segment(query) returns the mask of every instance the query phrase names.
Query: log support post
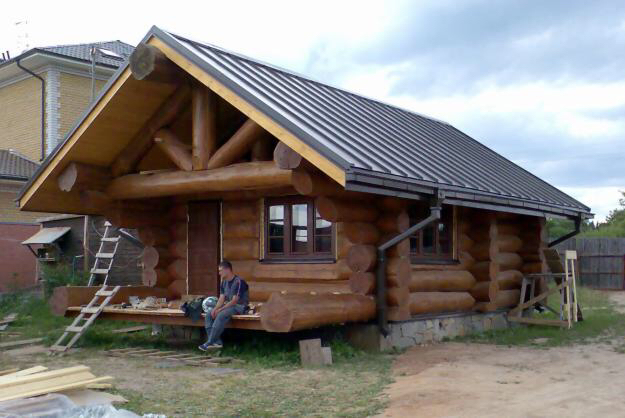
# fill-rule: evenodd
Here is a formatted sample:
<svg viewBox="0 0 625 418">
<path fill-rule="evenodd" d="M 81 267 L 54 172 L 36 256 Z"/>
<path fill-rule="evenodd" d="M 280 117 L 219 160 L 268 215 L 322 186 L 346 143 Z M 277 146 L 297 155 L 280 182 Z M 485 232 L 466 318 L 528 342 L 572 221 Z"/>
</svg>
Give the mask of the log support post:
<svg viewBox="0 0 625 418">
<path fill-rule="evenodd" d="M 217 147 L 217 131 L 216 127 L 217 105 L 217 99 L 215 94 L 210 90 L 204 86 L 198 84 L 193 87 L 192 92 L 192 164 L 194 170 L 203 170 L 207 169 L 209 160 L 214 153 Z"/>
</svg>

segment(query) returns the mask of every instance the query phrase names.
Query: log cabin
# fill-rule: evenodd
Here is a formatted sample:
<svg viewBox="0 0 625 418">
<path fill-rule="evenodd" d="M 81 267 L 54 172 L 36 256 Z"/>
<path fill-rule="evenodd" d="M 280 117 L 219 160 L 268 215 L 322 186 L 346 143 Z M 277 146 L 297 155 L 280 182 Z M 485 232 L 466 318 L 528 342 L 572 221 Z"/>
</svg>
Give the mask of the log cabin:
<svg viewBox="0 0 625 418">
<path fill-rule="evenodd" d="M 519 302 L 522 274 L 544 270 L 541 249 L 548 245 L 545 224 L 547 216 L 580 220 L 592 216 L 589 208 L 446 123 L 339 89 L 243 56 L 153 27 L 59 146 L 51 153 L 17 199 L 21 210 L 106 216 L 115 226 L 136 228 L 145 247 L 142 257 L 142 285 L 124 289 L 117 297 L 119 303 L 130 295 L 167 297 L 171 301 L 190 295 L 216 295 L 219 287 L 217 264 L 222 258 L 232 261 L 235 271 L 250 283 L 250 299 L 260 307 L 257 314 L 237 317 L 230 326 L 284 333 L 332 324 L 377 321 L 383 334 L 389 321 L 403 321 L 419 315 L 469 311 L 488 312 L 510 308 Z M 192 325 L 179 310 L 138 311 L 106 308 L 102 317 L 152 323 Z M 95 288 L 58 288 L 51 302 L 56 313 L 69 314 L 91 299 Z"/>
</svg>

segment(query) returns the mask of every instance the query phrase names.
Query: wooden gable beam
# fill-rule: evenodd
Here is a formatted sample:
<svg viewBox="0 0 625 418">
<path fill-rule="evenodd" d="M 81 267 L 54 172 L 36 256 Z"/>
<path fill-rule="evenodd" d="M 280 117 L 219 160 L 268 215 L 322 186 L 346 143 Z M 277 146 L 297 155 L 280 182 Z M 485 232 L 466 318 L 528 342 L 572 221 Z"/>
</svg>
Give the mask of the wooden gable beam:
<svg viewBox="0 0 625 418">
<path fill-rule="evenodd" d="M 186 83 L 177 88 L 163 104 L 158 109 L 122 151 L 113 163 L 111 171 L 114 176 L 118 176 L 127 174 L 134 170 L 143 157 L 148 153 L 153 144 L 153 137 L 158 130 L 171 124 L 175 118 L 189 100 L 190 92 L 190 88 Z"/>
<path fill-rule="evenodd" d="M 207 169 L 209 160 L 217 148 L 217 131 L 216 127 L 217 115 L 217 96 L 203 85 L 194 85 L 192 92 L 192 161 L 194 170 L 202 170 Z"/>
<path fill-rule="evenodd" d="M 159 50 L 153 46 L 144 44 L 139 44 L 134 50 L 129 59 L 129 64 L 133 77 L 138 80 L 146 80 L 156 82 L 161 82 L 175 84 L 180 84 L 185 77 L 185 74 Z"/>
<path fill-rule="evenodd" d="M 192 171 L 192 159 L 189 146 L 181 141 L 169 130 L 165 129 L 162 129 L 156 132 L 154 139 L 155 144 L 167 155 L 176 166 L 185 171 Z"/>
<path fill-rule="evenodd" d="M 103 190 L 111 179 L 110 171 L 105 167 L 96 166 L 77 162 L 71 162 L 61 173 L 58 177 L 57 182 L 59 189 L 64 192 L 88 190 Z"/>
<path fill-rule="evenodd" d="M 250 119 L 248 119 L 235 133 L 235 134 L 222 145 L 209 160 L 207 166 L 208 170 L 227 166 L 239 160 L 250 150 L 253 145 L 265 132 L 260 126 Z"/>
<path fill-rule="evenodd" d="M 226 101 L 232 105 L 248 117 L 253 120 L 279 140 L 283 142 L 341 185 L 345 186 L 345 171 L 315 150 L 249 103 L 181 54 L 156 37 L 152 37 L 147 43 L 156 47 L 178 66 L 190 74 Z"/>
</svg>

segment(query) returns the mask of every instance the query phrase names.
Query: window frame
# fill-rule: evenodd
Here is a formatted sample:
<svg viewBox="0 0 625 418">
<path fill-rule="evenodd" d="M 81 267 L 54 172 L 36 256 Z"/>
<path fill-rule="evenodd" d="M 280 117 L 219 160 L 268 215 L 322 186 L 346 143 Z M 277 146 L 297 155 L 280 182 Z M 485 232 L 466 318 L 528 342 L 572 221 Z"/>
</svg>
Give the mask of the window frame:
<svg viewBox="0 0 625 418">
<path fill-rule="evenodd" d="M 442 222 L 437 222 L 427 226 L 433 227 L 434 233 L 434 240 L 436 252 L 427 254 L 423 252 L 423 234 L 424 228 L 409 237 L 410 249 L 410 258 L 412 264 L 457 264 L 456 245 L 457 240 L 456 221 L 456 213 L 455 206 L 443 206 L 443 210 L 447 209 L 448 213 L 447 223 L 449 246 L 449 253 L 440 253 L 440 232 L 437 225 Z M 421 253 L 412 251 L 412 239 L 417 239 L 417 246 Z M 411 217 L 410 220 L 411 225 L 419 221 Z"/>
<path fill-rule="evenodd" d="M 314 199 L 306 196 L 286 196 L 284 197 L 264 198 L 263 223 L 263 262 L 303 263 L 308 262 L 314 263 L 327 262 L 335 262 L 336 224 L 331 221 L 330 246 L 330 252 L 315 252 L 316 230 L 316 209 L 314 203 Z M 294 253 L 291 249 L 293 236 L 292 213 L 292 206 L 300 204 L 307 204 L 307 248 L 306 252 Z M 284 225 L 283 246 L 284 250 L 283 253 L 269 253 L 270 207 L 280 205 L 285 206 L 283 219 Z"/>
</svg>

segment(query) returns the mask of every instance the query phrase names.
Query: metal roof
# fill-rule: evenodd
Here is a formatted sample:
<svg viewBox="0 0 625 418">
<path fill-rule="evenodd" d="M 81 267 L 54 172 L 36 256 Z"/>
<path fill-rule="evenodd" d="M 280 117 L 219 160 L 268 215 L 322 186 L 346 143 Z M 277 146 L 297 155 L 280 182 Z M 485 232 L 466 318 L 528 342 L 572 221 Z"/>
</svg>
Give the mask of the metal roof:
<svg viewBox="0 0 625 418">
<path fill-rule="evenodd" d="M 460 198 L 467 193 L 474 197 L 487 196 L 492 203 L 499 197 L 509 204 L 524 206 L 523 202 L 534 202 L 536 206 L 556 207 L 570 209 L 574 212 L 590 212 L 588 207 L 495 152 L 447 123 L 318 82 L 297 74 L 209 45 L 153 28 L 150 32 L 195 63 L 337 165 L 346 170 L 348 182 L 382 184 L 398 183 L 398 190 L 410 189 L 410 185 L 447 191 Z"/>
<path fill-rule="evenodd" d="M 35 172 L 39 165 L 26 157 L 12 150 L 0 150 L 0 178 L 20 180 L 28 180 Z"/>
<path fill-rule="evenodd" d="M 26 240 L 22 242 L 23 245 L 34 244 L 50 244 L 56 241 L 70 231 L 72 229 L 69 227 L 52 227 L 50 228 L 43 228 Z"/>
</svg>

